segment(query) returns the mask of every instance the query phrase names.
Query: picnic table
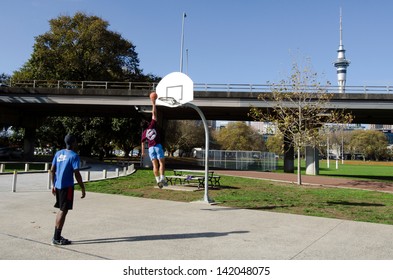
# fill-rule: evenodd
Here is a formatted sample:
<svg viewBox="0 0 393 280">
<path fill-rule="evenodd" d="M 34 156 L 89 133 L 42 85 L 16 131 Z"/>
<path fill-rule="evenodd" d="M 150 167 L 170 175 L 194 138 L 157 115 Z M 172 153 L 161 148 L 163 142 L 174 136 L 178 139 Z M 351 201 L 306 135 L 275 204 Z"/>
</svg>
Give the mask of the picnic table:
<svg viewBox="0 0 393 280">
<path fill-rule="evenodd" d="M 205 177 L 205 172 L 202 170 L 196 170 L 180 169 L 176 169 L 174 170 L 173 171 L 173 175 L 166 176 L 166 180 L 172 185 L 177 183 L 178 182 L 181 184 L 190 184 L 194 182 L 198 184 L 198 189 L 204 187 Z M 209 171 L 208 178 L 211 187 L 216 186 L 220 186 L 220 176 L 216 175 L 214 175 L 214 171 Z"/>
</svg>

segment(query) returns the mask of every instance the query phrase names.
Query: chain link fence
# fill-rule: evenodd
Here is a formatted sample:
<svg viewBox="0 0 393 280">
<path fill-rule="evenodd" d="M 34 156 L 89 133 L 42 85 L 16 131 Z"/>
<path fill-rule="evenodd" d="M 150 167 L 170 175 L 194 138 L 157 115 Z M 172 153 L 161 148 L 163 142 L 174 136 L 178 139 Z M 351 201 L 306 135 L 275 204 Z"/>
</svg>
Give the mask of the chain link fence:
<svg viewBox="0 0 393 280">
<path fill-rule="evenodd" d="M 277 158 L 276 154 L 268 152 L 250 151 L 243 151 L 221 150 L 209 150 L 209 167 L 225 169 L 242 170 L 269 171 L 273 171 L 277 169 Z M 194 155 L 198 160 L 199 165 L 203 166 L 204 164 L 205 151 L 202 149 L 198 150 L 194 150 Z"/>
</svg>

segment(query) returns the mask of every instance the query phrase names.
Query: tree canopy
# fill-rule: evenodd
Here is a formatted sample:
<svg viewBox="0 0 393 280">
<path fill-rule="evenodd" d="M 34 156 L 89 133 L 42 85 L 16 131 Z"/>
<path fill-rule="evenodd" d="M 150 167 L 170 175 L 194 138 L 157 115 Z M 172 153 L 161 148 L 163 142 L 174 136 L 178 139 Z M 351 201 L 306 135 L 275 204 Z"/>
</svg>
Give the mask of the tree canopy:
<svg viewBox="0 0 393 280">
<path fill-rule="evenodd" d="M 139 66 L 139 59 L 134 45 L 116 32 L 110 31 L 108 22 L 96 16 L 89 16 L 78 11 L 74 16 L 62 16 L 49 20 L 50 30 L 43 34 L 36 37 L 32 55 L 22 68 L 13 74 L 12 79 L 17 80 L 40 79 L 44 80 L 99 81 L 156 81 L 160 79 L 152 74 L 144 75 Z M 57 148 L 63 146 L 63 140 L 65 133 L 73 133 L 79 136 L 81 155 L 89 155 L 93 153 L 101 153 L 104 149 L 107 155 L 110 150 L 115 148 L 122 149 L 126 154 L 140 143 L 140 117 L 137 113 L 133 118 L 87 118 L 58 116 L 54 117 L 48 117 L 37 131 L 37 143 L 43 145 L 50 144 Z"/>
<path fill-rule="evenodd" d="M 274 153 L 278 155 L 283 155 L 284 153 L 284 141 L 282 133 L 278 132 L 274 135 L 267 138 L 266 145 L 268 151 Z"/>
<path fill-rule="evenodd" d="M 21 70 L 14 73 L 14 78 L 19 79 L 45 79 L 68 80 L 94 80 L 121 81 L 141 78 L 143 72 L 139 67 L 139 60 L 133 44 L 125 39 L 118 33 L 108 30 L 109 23 L 96 16 L 88 16 L 84 13 L 78 12 L 73 17 L 67 16 L 62 16 L 49 20 L 50 30 L 42 35 L 37 36 L 31 57 Z"/>
<path fill-rule="evenodd" d="M 388 142 L 387 138 L 382 131 L 369 130 L 363 131 L 361 130 L 352 132 L 351 139 L 349 144 L 350 150 L 352 154 L 363 154 L 364 158 L 373 159 L 377 161 L 382 159 L 388 155 Z"/>
<path fill-rule="evenodd" d="M 197 147 L 201 147 L 205 145 L 205 134 L 203 125 L 201 121 L 181 120 L 172 120 L 168 122 L 165 133 L 165 146 L 172 156 L 175 151 L 179 149 L 187 153 L 191 153 L 192 149 Z"/>
<path fill-rule="evenodd" d="M 226 127 L 221 129 L 216 133 L 215 133 L 214 137 L 219 146 L 224 150 L 240 150 L 259 151 L 263 151 L 265 148 L 265 146 L 262 135 L 260 134 L 254 129 L 243 122 L 230 122 Z"/>
</svg>

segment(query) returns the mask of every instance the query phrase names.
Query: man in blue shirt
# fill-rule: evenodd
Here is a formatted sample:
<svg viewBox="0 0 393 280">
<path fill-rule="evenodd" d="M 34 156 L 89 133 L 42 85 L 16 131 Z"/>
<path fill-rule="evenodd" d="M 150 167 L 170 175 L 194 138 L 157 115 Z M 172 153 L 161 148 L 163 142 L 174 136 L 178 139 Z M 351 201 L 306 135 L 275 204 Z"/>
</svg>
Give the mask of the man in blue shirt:
<svg viewBox="0 0 393 280">
<path fill-rule="evenodd" d="M 59 210 L 56 216 L 54 236 L 52 240 L 52 245 L 67 245 L 72 243 L 60 235 L 62 231 L 68 211 L 73 208 L 74 192 L 74 176 L 82 191 L 81 199 L 85 197 L 85 188 L 79 169 L 80 163 L 80 159 L 78 155 L 75 151 L 77 144 L 76 138 L 72 135 L 66 135 L 64 140 L 66 145 L 66 149 L 62 149 L 56 153 L 53 159 L 51 169 L 51 176 L 53 185 L 52 190 L 52 194 L 56 196 L 56 202 L 54 207 L 59 208 Z"/>
</svg>

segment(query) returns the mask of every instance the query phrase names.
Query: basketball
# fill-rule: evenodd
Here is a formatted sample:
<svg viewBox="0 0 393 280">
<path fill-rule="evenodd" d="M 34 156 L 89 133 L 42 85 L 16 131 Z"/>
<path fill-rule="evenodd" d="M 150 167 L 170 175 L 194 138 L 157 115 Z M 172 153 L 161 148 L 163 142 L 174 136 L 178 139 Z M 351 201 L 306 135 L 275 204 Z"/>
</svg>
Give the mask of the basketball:
<svg viewBox="0 0 393 280">
<path fill-rule="evenodd" d="M 151 92 L 150 95 L 150 100 L 155 101 L 157 98 L 158 97 L 156 92 Z"/>
</svg>

